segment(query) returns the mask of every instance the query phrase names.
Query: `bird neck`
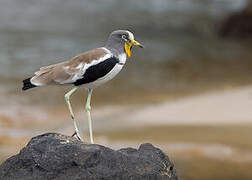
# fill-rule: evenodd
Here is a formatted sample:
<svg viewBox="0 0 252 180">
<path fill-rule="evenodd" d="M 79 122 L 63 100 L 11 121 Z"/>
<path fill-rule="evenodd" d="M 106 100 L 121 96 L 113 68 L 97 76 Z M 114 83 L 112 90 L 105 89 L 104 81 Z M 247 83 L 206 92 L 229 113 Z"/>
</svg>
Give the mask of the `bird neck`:
<svg viewBox="0 0 252 180">
<path fill-rule="evenodd" d="M 108 41 L 106 45 L 105 44 L 105 48 L 107 48 L 114 56 L 119 57 L 119 55 L 123 54 L 125 53 L 124 46 L 122 42 L 117 42 L 113 41 L 113 42 Z"/>
</svg>

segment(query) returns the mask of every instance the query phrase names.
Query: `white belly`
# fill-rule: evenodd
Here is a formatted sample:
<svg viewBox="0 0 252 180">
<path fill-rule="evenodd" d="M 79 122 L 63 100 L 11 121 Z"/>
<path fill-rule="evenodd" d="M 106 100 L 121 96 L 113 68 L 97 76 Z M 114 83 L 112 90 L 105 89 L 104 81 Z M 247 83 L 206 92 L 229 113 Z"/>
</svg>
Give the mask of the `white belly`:
<svg viewBox="0 0 252 180">
<path fill-rule="evenodd" d="M 110 80 L 114 78 L 121 70 L 123 66 L 123 65 L 116 64 L 114 67 L 109 73 L 93 82 L 81 85 L 83 86 L 81 87 L 88 88 L 94 88 L 105 83 Z"/>
</svg>

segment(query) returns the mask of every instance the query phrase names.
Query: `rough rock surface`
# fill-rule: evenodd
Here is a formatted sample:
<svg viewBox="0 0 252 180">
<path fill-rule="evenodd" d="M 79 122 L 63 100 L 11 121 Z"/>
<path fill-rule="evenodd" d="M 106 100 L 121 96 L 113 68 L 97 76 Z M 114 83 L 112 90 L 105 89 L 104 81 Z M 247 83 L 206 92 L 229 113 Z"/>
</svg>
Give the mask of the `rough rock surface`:
<svg viewBox="0 0 252 180">
<path fill-rule="evenodd" d="M 27 146 L 22 149 L 20 153 L 7 159 L 0 167 L 0 179 L 9 180 L 9 179 L 18 180 L 22 179 L 26 180 L 57 179 L 64 180 L 97 179 L 101 179 L 105 180 L 110 179 L 117 180 L 130 179 L 134 180 L 143 179 L 153 180 L 160 179 L 178 179 L 172 163 L 171 163 L 166 155 L 159 149 L 150 144 L 142 144 L 139 149 L 127 148 L 118 150 L 114 150 L 97 144 L 86 144 L 71 137 L 54 133 L 48 133 L 46 134 L 40 135 L 31 139 Z"/>
</svg>

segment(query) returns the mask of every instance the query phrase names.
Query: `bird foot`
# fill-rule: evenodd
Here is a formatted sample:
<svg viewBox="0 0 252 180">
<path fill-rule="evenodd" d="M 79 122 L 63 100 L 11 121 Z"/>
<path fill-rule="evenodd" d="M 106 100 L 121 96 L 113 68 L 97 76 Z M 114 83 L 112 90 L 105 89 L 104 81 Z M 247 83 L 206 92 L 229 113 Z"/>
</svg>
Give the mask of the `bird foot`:
<svg viewBox="0 0 252 180">
<path fill-rule="evenodd" d="M 76 132 L 74 132 L 71 137 L 75 137 L 74 136 L 79 140 L 81 140 L 81 139 Z"/>
</svg>

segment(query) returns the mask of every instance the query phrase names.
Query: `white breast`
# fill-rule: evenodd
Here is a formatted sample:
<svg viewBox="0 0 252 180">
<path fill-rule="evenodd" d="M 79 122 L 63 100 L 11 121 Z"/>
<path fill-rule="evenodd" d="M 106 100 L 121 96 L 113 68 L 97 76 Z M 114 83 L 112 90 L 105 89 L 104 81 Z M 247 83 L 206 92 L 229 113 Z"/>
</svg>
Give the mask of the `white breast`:
<svg viewBox="0 0 252 180">
<path fill-rule="evenodd" d="M 116 64 L 114 67 L 109 73 L 93 82 L 87 84 L 83 84 L 83 87 L 86 88 L 94 88 L 98 86 L 103 84 L 112 79 L 120 72 L 124 65 L 121 64 L 125 64 L 126 60 L 126 55 L 125 53 L 121 55 L 119 55 L 119 60 L 120 64 Z"/>
<path fill-rule="evenodd" d="M 119 57 L 120 64 L 121 63 L 125 64 L 126 62 L 126 56 L 127 58 L 126 53 L 122 53 L 124 54 L 121 54 L 117 57 Z"/>
</svg>

